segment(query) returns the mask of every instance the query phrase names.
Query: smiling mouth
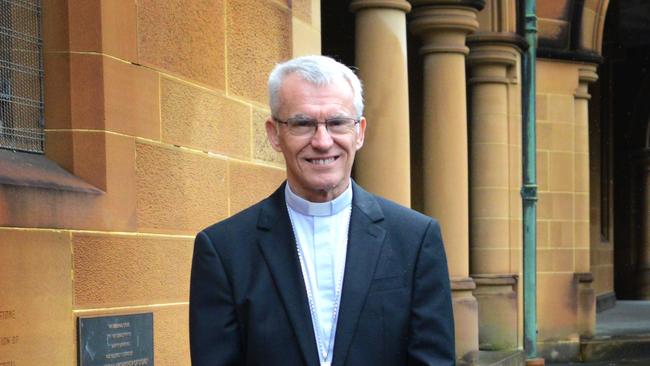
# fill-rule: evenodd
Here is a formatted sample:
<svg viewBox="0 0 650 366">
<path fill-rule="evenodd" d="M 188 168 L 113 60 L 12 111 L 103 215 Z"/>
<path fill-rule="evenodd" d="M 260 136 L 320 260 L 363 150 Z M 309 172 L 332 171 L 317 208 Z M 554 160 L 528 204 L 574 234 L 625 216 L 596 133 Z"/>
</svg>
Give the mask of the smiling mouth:
<svg viewBox="0 0 650 366">
<path fill-rule="evenodd" d="M 310 158 L 304 159 L 307 161 L 312 164 L 317 165 L 326 165 L 331 163 L 338 159 L 338 156 L 334 157 L 325 158 L 313 159 L 308 159 Z"/>
</svg>

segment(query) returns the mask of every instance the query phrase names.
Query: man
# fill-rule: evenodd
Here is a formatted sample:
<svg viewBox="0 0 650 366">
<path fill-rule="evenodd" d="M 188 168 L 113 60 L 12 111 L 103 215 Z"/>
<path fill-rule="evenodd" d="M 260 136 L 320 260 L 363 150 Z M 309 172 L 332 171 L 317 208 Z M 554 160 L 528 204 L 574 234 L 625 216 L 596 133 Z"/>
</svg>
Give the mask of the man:
<svg viewBox="0 0 650 366">
<path fill-rule="evenodd" d="M 272 113 L 265 125 L 270 146 L 283 154 L 286 163 L 287 181 L 268 198 L 236 215 L 200 232 L 196 237 L 190 287 L 190 344 L 192 361 L 195 366 L 220 365 L 454 365 L 454 336 L 448 273 L 439 226 L 430 218 L 364 191 L 350 177 L 356 151 L 362 146 L 366 127 L 360 81 L 349 68 L 325 56 L 306 56 L 277 65 L 269 77 L 270 108 Z"/>
</svg>

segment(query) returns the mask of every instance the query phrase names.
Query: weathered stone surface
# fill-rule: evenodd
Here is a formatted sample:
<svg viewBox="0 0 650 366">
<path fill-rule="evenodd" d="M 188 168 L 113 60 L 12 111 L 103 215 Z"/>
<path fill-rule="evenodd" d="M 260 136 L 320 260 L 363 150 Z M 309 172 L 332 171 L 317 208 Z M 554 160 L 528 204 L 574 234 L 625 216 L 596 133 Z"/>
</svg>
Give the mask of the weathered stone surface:
<svg viewBox="0 0 650 366">
<path fill-rule="evenodd" d="M 182 238 L 140 235 L 119 235 L 74 233 L 72 237 L 73 249 L 74 291 L 74 304 L 76 309 L 187 301 L 188 297 L 189 276 L 192 254 L 193 242 L 192 238 Z"/>
<path fill-rule="evenodd" d="M 161 82 L 161 101 L 162 135 L 163 141 L 182 146 L 187 146 L 240 158 L 250 158 L 251 152 L 251 114 L 249 106 L 204 89 L 174 80 L 163 78 Z"/>
<path fill-rule="evenodd" d="M 175 305 L 157 308 L 155 312 L 156 321 L 154 325 L 154 341 L 156 360 L 156 365 L 167 366 L 190 365 L 189 352 L 189 330 L 188 305 Z"/>
<path fill-rule="evenodd" d="M 130 61 L 137 62 L 137 25 L 136 2 L 129 0 L 111 0 L 101 2 L 102 50 L 103 53 L 125 60 Z"/>
<path fill-rule="evenodd" d="M 253 157 L 254 159 L 266 161 L 278 165 L 284 166 L 284 158 L 282 154 L 274 150 L 268 142 L 265 126 L 265 122 L 270 114 L 269 111 L 256 108 L 253 108 L 252 115 L 253 137 Z"/>
<path fill-rule="evenodd" d="M 58 129 L 71 128 L 71 122 L 70 67 L 70 58 L 69 54 L 63 53 L 45 53 L 43 57 L 44 63 L 44 71 L 47 76 L 44 80 L 43 84 L 44 94 L 44 114 L 46 127 L 52 129 Z"/>
<path fill-rule="evenodd" d="M 104 120 L 104 101 L 103 56 L 96 54 L 70 54 L 70 87 L 69 91 L 71 103 L 70 109 L 71 123 L 72 128 L 79 129 L 104 129 L 105 125 Z"/>
<path fill-rule="evenodd" d="M 144 143 L 136 143 L 136 198 L 138 227 L 141 231 L 172 232 L 193 234 L 204 227 L 226 217 L 228 212 L 228 205 L 226 175 L 226 162 L 222 159 L 199 153 L 190 152 L 179 149 Z"/>
<path fill-rule="evenodd" d="M 549 193 L 539 192 L 538 213 L 538 219 L 545 220 L 543 219 L 552 220 L 564 220 L 569 221 L 573 220 L 573 193 Z"/>
<path fill-rule="evenodd" d="M 265 198 L 273 192 L 286 177 L 285 172 L 280 169 L 233 161 L 229 163 L 229 168 L 230 182 L 229 180 L 230 214 L 232 215 L 252 205 Z"/>
<path fill-rule="evenodd" d="M 292 0 L 291 3 L 292 15 L 297 18 L 307 23 L 311 23 L 312 14 L 312 0 Z"/>
<path fill-rule="evenodd" d="M 574 175 L 575 169 L 574 154 L 570 152 L 549 152 L 549 189 L 553 191 L 570 192 L 574 191 Z"/>
<path fill-rule="evenodd" d="M 61 4 L 59 5 L 67 6 L 68 10 L 67 18 L 68 20 L 68 31 L 71 51 L 94 52 L 101 52 L 102 21 L 101 16 L 101 3 L 98 1 L 76 1 L 73 3 L 68 0 L 66 5 Z"/>
<path fill-rule="evenodd" d="M 225 84 L 224 77 L 225 72 L 224 25 L 224 8 L 222 0 L 204 0 L 194 1 L 172 0 L 143 0 L 138 2 L 137 14 L 138 22 L 138 51 L 139 61 L 152 67 L 167 70 L 193 80 L 223 89 Z M 247 62 L 246 58 L 241 58 L 242 62 Z M 251 3 L 251 8 L 257 5 Z"/>
<path fill-rule="evenodd" d="M 42 3 L 42 22 L 41 26 L 43 39 L 43 50 L 46 54 L 52 51 L 65 51 L 69 50 L 69 41 L 68 22 L 63 20 L 67 20 L 68 13 L 67 4 L 67 0 L 44 0 Z"/>
<path fill-rule="evenodd" d="M 470 239 L 470 244 L 472 248 L 509 248 L 510 226 L 510 221 L 506 218 L 487 218 L 485 219 L 472 219 L 471 222 L 472 227 Z"/>
<path fill-rule="evenodd" d="M 159 77 L 157 73 L 147 68 L 116 60 L 109 57 L 104 57 L 103 68 L 103 88 L 105 115 L 105 124 L 107 130 L 156 140 L 160 140 Z"/>
<path fill-rule="evenodd" d="M 289 10 L 278 4 L 268 0 L 262 0 L 253 2 L 246 0 L 233 0 L 227 2 L 227 19 L 228 91 L 233 93 L 264 104 L 267 102 L 267 90 L 266 85 L 268 74 L 276 63 L 292 57 L 291 24 L 291 17 Z"/>
<path fill-rule="evenodd" d="M 538 313 L 539 341 L 552 340 L 569 340 L 574 338 L 577 342 L 577 300 L 576 283 L 572 272 L 565 273 L 542 273 L 538 274 Z"/>
<path fill-rule="evenodd" d="M 75 339 L 72 312 L 72 287 L 70 241 L 69 232 L 50 230 L 28 230 L 0 228 L 0 340 L 0 361 L 18 365 L 72 365 L 75 361 L 74 347 L 71 346 Z"/>
<path fill-rule="evenodd" d="M 292 45 L 293 57 L 308 55 L 321 54 L 321 35 L 319 31 L 314 28 L 295 18 L 292 18 Z"/>
</svg>

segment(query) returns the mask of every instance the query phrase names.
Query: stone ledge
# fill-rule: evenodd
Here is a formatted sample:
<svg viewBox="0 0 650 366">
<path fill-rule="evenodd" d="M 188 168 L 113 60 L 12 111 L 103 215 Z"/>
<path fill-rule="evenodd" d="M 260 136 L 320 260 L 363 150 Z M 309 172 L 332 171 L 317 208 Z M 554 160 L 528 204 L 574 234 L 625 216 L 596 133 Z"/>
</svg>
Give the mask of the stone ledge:
<svg viewBox="0 0 650 366">
<path fill-rule="evenodd" d="M 582 339 L 580 346 L 580 353 L 582 361 L 590 362 L 597 361 L 611 361 L 632 360 L 645 359 L 650 358 L 650 334 L 640 334 L 631 336 L 600 337 L 596 337 L 592 339 Z"/>
<path fill-rule="evenodd" d="M 460 366 L 521 366 L 525 364 L 526 360 L 526 356 L 524 350 L 512 350 L 508 351 L 480 351 L 471 353 L 474 357 L 471 359 L 461 359 L 457 360 L 457 365 Z"/>
<path fill-rule="evenodd" d="M 43 155 L 5 150 L 0 148 L 0 184 L 27 187 L 86 193 L 97 195 L 103 194 L 103 191 L 91 185 L 80 178 L 70 173 L 53 162 Z"/>
</svg>

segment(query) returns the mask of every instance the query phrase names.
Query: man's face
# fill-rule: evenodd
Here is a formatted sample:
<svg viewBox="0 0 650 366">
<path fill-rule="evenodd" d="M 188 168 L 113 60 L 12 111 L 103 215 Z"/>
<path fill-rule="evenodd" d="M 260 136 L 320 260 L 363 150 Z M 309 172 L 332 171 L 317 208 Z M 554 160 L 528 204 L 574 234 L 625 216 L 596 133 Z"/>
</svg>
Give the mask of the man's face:
<svg viewBox="0 0 650 366">
<path fill-rule="evenodd" d="M 322 202 L 330 200 L 338 196 L 347 188 L 356 151 L 363 145 L 366 122 L 363 117 L 357 127 L 353 129 L 347 134 L 339 134 L 331 135 L 326 129 L 324 124 L 319 124 L 314 135 L 298 136 L 292 135 L 285 124 L 277 124 L 270 117 L 266 122 L 267 137 L 275 150 L 283 153 L 286 163 L 288 182 L 295 193 L 312 202 Z M 285 77 L 280 93 L 281 106 L 276 117 L 282 120 L 297 118 L 315 119 L 321 122 L 334 117 L 347 117 L 356 118 L 351 87 L 344 79 L 337 80 L 329 85 L 320 87 L 306 81 L 296 74 L 291 74 Z"/>
</svg>

